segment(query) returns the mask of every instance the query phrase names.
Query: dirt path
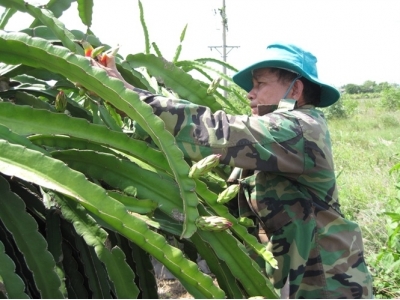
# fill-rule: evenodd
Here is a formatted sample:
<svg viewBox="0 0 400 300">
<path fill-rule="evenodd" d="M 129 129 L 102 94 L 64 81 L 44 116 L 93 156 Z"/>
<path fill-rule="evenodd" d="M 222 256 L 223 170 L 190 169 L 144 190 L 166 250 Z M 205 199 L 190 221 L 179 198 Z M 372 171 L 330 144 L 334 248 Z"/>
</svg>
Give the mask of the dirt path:
<svg viewBox="0 0 400 300">
<path fill-rule="evenodd" d="M 159 298 L 162 299 L 193 299 L 194 297 L 188 293 L 182 285 L 178 280 L 158 280 L 158 290 Z"/>
</svg>

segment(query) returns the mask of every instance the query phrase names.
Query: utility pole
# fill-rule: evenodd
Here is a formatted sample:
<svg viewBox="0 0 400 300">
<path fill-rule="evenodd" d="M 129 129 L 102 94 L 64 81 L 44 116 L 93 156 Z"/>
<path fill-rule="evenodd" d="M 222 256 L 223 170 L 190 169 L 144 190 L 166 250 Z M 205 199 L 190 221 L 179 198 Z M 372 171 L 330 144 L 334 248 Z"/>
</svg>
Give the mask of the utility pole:
<svg viewBox="0 0 400 300">
<path fill-rule="evenodd" d="M 239 48 L 239 46 L 227 46 L 226 43 L 226 31 L 228 30 L 228 26 L 226 12 L 225 0 L 223 0 L 223 4 L 222 9 L 219 9 L 222 21 L 222 46 L 209 46 L 210 50 L 215 49 L 221 54 L 222 58 L 222 60 L 226 63 L 227 58 L 227 54 L 233 49 L 235 48 Z M 226 75 L 226 67 L 227 66 L 223 65 L 223 74 Z M 225 79 L 223 81 L 223 86 L 226 87 L 227 83 Z M 226 98 L 227 94 L 225 90 L 224 91 L 224 97 Z M 219 48 L 222 48 L 222 53 L 220 52 Z M 229 51 L 226 51 L 228 47 Z"/>
</svg>

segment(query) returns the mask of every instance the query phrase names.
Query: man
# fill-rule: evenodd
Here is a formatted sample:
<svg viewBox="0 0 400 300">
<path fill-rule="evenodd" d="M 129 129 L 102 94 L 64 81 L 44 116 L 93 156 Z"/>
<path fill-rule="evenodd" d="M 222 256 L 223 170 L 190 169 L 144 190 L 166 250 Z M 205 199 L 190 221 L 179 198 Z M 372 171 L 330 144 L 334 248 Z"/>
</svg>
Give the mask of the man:
<svg viewBox="0 0 400 300">
<path fill-rule="evenodd" d="M 174 135 L 179 146 L 187 156 L 194 160 L 198 160 L 212 153 L 221 154 L 221 163 L 243 168 L 242 177 L 239 181 L 242 188 L 238 212 L 243 216 L 253 216 L 258 220 L 260 227 L 259 238 L 273 253 L 278 262 L 278 269 L 266 269 L 267 274 L 276 288 L 280 289 L 288 282 L 290 298 L 372 298 L 372 279 L 364 262 L 362 237 L 358 225 L 344 218 L 339 207 L 329 131 L 322 112 L 314 107 L 326 107 L 336 102 L 340 96 L 339 92 L 333 87 L 320 81 L 317 74 L 316 59 L 312 54 L 292 45 L 274 44 L 267 47 L 264 60 L 248 67 L 233 75 L 233 81 L 247 91 L 253 116 L 233 116 L 220 111 L 213 113 L 207 108 L 182 100 L 167 99 L 136 88 L 125 82 L 116 69 L 113 59 L 108 60 L 108 74 L 124 81 L 126 87 L 135 90 L 142 100 L 152 106 L 154 112 L 165 121 L 166 128 Z"/>
</svg>

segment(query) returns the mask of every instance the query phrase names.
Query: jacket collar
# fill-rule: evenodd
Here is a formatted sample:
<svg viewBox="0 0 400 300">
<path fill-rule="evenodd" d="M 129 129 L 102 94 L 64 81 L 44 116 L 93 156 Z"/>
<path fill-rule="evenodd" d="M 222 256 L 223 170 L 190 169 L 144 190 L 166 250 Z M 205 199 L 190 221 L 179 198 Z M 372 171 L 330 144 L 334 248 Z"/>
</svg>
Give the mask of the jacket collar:
<svg viewBox="0 0 400 300">
<path fill-rule="evenodd" d="M 278 105 L 258 105 L 257 107 L 259 116 L 262 116 L 269 113 L 273 112 L 290 111 L 298 108 L 297 105 L 297 101 L 293 99 L 281 99 Z"/>
</svg>

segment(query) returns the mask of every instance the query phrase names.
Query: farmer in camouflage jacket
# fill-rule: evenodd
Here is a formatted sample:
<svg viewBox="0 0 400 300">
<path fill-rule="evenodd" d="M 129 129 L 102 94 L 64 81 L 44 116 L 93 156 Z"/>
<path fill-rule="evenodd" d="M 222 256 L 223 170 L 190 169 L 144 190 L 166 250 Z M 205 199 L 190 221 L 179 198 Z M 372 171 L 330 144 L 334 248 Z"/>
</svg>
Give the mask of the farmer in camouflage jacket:
<svg viewBox="0 0 400 300">
<path fill-rule="evenodd" d="M 312 54 L 292 45 L 274 44 L 267 47 L 264 60 L 248 67 L 233 75 L 234 82 L 247 91 L 253 116 L 233 116 L 220 111 L 214 113 L 207 107 L 196 105 L 184 100 L 173 100 L 138 89 L 125 82 L 116 69 L 112 57 L 107 63 L 109 75 L 123 80 L 126 87 L 135 90 L 142 100 L 152 106 L 154 113 L 164 120 L 166 129 L 174 135 L 177 143 L 185 155 L 194 160 L 199 160 L 211 154 L 221 154 L 221 163 L 244 169 L 240 181 L 242 189 L 239 206 L 240 216 L 253 216 L 260 222 L 259 238 L 274 255 L 278 262 L 278 269 L 265 269 L 275 288 L 281 289 L 287 284 L 286 296 L 292 298 L 372 298 L 372 280 L 364 259 L 362 235 L 358 225 L 344 218 L 339 207 L 330 137 L 325 118 L 317 107 L 326 107 L 336 102 L 341 95 L 335 88 L 320 81 L 317 74 L 316 59 Z"/>
</svg>

